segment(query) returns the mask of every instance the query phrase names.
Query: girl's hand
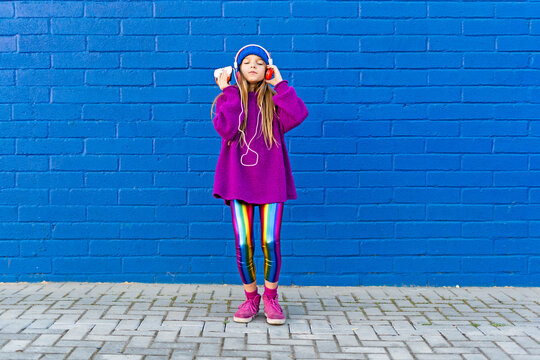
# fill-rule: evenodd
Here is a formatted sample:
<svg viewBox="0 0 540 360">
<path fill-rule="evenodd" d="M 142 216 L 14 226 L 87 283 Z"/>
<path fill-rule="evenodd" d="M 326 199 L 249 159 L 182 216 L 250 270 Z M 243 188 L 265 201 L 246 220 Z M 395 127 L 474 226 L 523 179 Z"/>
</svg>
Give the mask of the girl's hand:
<svg viewBox="0 0 540 360">
<path fill-rule="evenodd" d="M 279 70 L 276 65 L 268 65 L 267 68 L 272 68 L 274 72 L 274 75 L 272 79 L 268 80 L 265 79 L 266 82 L 274 86 L 278 83 L 283 80 Z"/>
<path fill-rule="evenodd" d="M 226 87 L 230 85 L 230 83 L 228 83 L 228 75 L 226 71 L 222 71 L 220 75 L 217 80 L 218 84 L 218 85 L 222 91 L 225 87 Z"/>
</svg>

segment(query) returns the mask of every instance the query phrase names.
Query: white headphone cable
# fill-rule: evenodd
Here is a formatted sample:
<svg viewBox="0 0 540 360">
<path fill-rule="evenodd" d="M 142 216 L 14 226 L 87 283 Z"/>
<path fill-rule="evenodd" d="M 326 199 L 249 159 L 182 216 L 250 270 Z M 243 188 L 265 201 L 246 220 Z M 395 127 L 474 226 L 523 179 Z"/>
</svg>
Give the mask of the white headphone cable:
<svg viewBox="0 0 540 360">
<path fill-rule="evenodd" d="M 246 143 L 248 150 L 242 155 L 240 160 L 242 165 L 245 166 L 255 166 L 258 162 L 258 153 L 250 148 L 250 146 L 249 146 L 257 134 L 259 119 L 259 115 L 261 114 L 262 108 L 262 103 L 259 107 L 259 113 L 257 117 L 257 121 L 255 133 L 249 143 Z M 257 158 L 255 164 L 248 165 L 244 164 L 242 160 L 243 158 L 250 150 L 256 154 Z M 238 130 L 242 132 L 244 135 L 245 139 L 246 135 L 243 130 L 240 129 L 241 123 L 241 116 L 244 111 L 244 109 L 242 99 L 242 93 L 240 89 L 239 90 L 240 94 L 242 111 L 239 116 Z M 235 78 L 237 78 L 236 75 L 236 68 L 235 71 Z M 246 125 L 246 129 L 247 131 L 247 127 Z"/>
</svg>

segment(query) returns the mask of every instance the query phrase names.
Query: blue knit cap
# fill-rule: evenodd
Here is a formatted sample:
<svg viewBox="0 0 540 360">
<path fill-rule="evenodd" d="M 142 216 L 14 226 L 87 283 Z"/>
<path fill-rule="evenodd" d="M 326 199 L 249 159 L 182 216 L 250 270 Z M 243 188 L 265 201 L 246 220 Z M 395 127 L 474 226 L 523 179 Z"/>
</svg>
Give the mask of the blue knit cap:
<svg viewBox="0 0 540 360">
<path fill-rule="evenodd" d="M 267 55 L 265 51 L 259 47 L 257 46 L 252 45 L 247 47 L 243 50 L 241 52 L 238 56 L 237 62 L 238 66 L 239 67 L 245 57 L 249 55 L 254 54 L 260 57 L 268 64 L 269 60 Z"/>
</svg>

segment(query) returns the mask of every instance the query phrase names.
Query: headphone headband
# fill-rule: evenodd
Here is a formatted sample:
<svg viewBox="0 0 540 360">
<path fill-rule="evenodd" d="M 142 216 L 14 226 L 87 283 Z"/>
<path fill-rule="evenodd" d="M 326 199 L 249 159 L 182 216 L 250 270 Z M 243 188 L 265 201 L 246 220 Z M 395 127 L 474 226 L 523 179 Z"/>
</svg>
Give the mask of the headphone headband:
<svg viewBox="0 0 540 360">
<path fill-rule="evenodd" d="M 244 46 L 237 52 L 237 53 L 235 57 L 234 64 L 234 68 L 237 69 L 238 69 L 237 58 L 238 60 L 238 55 L 246 48 L 250 46 L 256 46 L 260 48 L 266 53 L 268 57 L 269 65 L 273 65 L 273 62 L 269 52 L 263 47 L 257 44 L 249 44 Z"/>
</svg>

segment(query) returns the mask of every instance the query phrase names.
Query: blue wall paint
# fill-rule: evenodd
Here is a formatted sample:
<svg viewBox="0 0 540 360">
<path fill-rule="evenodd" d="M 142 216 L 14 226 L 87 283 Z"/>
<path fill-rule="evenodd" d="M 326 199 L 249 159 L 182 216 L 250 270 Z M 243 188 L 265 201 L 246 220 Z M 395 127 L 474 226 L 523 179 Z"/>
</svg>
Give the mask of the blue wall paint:
<svg viewBox="0 0 540 360">
<path fill-rule="evenodd" d="M 307 105 L 311 115 L 286 137 L 299 198 L 286 203 L 283 215 L 281 284 L 324 285 L 538 285 L 540 281 L 540 99 L 539 92 L 540 2 L 286 1 L 229 2 L 219 1 L 42 2 L 0 2 L 0 246 L 1 281 L 110 281 L 240 283 L 236 262 L 230 209 L 212 196 L 213 178 L 221 142 L 210 121 L 210 104 L 219 91 L 212 77 L 213 68 L 230 65 L 237 50 L 247 43 L 259 43 L 271 51 L 276 65 Z M 261 247 L 256 248 L 258 279 L 263 281 Z M 255 240 L 260 247 L 260 219 L 256 216 Z"/>
</svg>

